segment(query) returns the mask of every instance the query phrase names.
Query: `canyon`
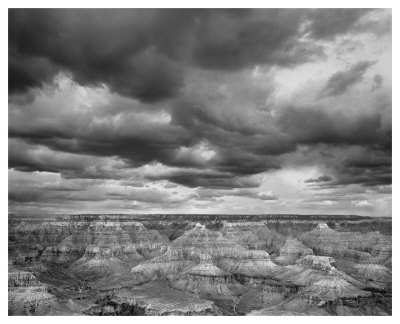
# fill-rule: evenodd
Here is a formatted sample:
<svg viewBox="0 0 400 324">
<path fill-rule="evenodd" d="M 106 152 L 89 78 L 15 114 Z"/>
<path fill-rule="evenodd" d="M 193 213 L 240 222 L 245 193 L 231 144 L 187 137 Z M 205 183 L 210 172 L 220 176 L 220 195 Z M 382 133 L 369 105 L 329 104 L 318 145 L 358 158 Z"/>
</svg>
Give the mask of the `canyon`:
<svg viewBox="0 0 400 324">
<path fill-rule="evenodd" d="M 117 215 L 83 214 L 79 215 L 9 215 L 8 315 L 65 315 L 150 316 L 173 315 L 247 315 L 251 316 L 304 315 L 392 315 L 392 218 L 376 218 L 346 215 Z"/>
</svg>

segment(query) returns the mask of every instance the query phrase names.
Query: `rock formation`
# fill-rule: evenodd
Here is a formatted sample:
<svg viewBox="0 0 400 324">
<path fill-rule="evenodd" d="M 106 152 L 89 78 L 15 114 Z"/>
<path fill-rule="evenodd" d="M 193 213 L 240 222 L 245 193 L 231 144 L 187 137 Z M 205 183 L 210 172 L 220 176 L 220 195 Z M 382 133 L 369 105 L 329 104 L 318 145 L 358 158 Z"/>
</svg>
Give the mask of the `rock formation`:
<svg viewBox="0 0 400 324">
<path fill-rule="evenodd" d="M 247 288 L 236 281 L 234 275 L 216 266 L 212 263 L 212 259 L 210 255 L 205 255 L 201 257 L 200 263 L 170 279 L 170 286 L 175 289 L 188 292 L 195 294 L 201 298 L 212 300 L 221 310 L 225 310 L 228 314 L 232 314 L 234 306 L 237 301 L 237 297 L 247 291 Z"/>
<path fill-rule="evenodd" d="M 11 265 L 9 265 L 8 274 L 8 289 L 9 315 L 21 315 L 42 314 L 56 304 L 56 297 L 49 293 L 48 287 L 37 279 L 32 273 L 25 271 L 20 271 L 16 269 Z"/>
<path fill-rule="evenodd" d="M 264 222 L 225 222 L 220 230 L 224 237 L 241 245 L 248 249 L 265 250 L 272 252 L 276 251 L 284 242 L 284 237 L 273 230 L 270 230 Z"/>
<path fill-rule="evenodd" d="M 195 227 L 188 231 L 171 243 L 171 244 L 164 253 L 154 258 L 140 264 L 132 269 L 131 272 L 138 281 L 143 282 L 176 274 L 189 268 L 200 262 L 202 255 L 209 255 L 216 262 L 225 256 L 239 253 L 246 250 L 245 248 L 232 241 L 224 238 L 220 232 L 208 230 L 204 225 L 198 224 Z"/>
<path fill-rule="evenodd" d="M 289 237 L 285 242 L 285 243 L 279 250 L 279 256 L 274 260 L 276 264 L 285 265 L 294 264 L 296 260 L 303 256 L 309 255 L 313 255 L 313 250 L 307 247 L 302 243 L 295 238 Z"/>
<path fill-rule="evenodd" d="M 154 315 L 158 316 L 173 315 L 219 315 L 220 313 L 217 307 L 214 306 L 213 302 L 180 292 L 174 289 L 168 287 L 165 283 L 157 281 L 127 289 L 122 289 L 110 294 L 101 295 L 97 302 L 97 306 L 93 306 L 84 313 L 90 315 L 144 315 L 149 316 Z"/>
<path fill-rule="evenodd" d="M 390 223 L 385 219 L 365 219 L 354 216 L 320 216 L 312 218 L 300 215 L 232 215 L 228 216 L 202 215 L 38 215 L 9 217 L 9 314 L 54 315 L 86 314 L 91 315 L 348 315 L 391 315 L 392 272 L 391 268 L 392 250 Z"/>
</svg>

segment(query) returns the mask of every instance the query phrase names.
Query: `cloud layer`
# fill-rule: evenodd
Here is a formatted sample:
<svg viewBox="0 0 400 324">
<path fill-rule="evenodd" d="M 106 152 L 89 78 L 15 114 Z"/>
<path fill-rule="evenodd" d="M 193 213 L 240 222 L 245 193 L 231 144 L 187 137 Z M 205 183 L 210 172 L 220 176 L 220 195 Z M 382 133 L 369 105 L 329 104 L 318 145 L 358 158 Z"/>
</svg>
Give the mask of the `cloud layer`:
<svg viewBox="0 0 400 324">
<path fill-rule="evenodd" d="M 391 198 L 386 188 L 391 187 L 391 96 L 390 31 L 374 21 L 391 21 L 391 11 L 354 9 L 300 10 L 69 10 L 27 10 L 9 9 L 9 198 L 11 210 L 24 211 L 43 209 L 48 211 L 93 210 L 119 211 L 132 209 L 136 211 L 227 212 L 309 212 L 323 190 L 339 195 L 348 195 L 349 199 L 339 205 L 323 203 L 318 211 L 334 213 L 348 208 L 348 212 L 390 215 L 390 204 L 385 200 L 376 210 L 373 203 L 350 203 Z M 297 169 L 298 182 L 285 190 L 275 183 L 277 173 L 284 179 Z M 297 199 L 290 193 L 296 189 L 300 193 Z M 349 197 L 350 188 L 357 197 Z M 35 175 L 30 183 L 28 175 Z"/>
</svg>

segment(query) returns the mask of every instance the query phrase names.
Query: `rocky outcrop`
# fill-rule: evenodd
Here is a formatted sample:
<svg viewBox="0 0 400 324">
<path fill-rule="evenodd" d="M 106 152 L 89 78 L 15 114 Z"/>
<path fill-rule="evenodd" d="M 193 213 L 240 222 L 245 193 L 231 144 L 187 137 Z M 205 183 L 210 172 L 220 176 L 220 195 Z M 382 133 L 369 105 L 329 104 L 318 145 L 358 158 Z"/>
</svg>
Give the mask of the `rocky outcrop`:
<svg viewBox="0 0 400 324">
<path fill-rule="evenodd" d="M 314 252 L 319 255 L 333 256 L 337 261 L 337 267 L 341 270 L 374 288 L 381 288 L 390 289 L 391 285 L 391 270 L 390 272 L 392 250 L 391 243 L 391 238 L 378 232 L 359 233 L 349 232 L 337 232 L 331 229 L 325 224 L 319 224 L 315 229 L 302 235 L 301 238 L 305 244 L 313 248 Z"/>
<path fill-rule="evenodd" d="M 298 260 L 294 266 L 287 266 L 282 274 L 277 276 L 280 280 L 291 283 L 302 288 L 298 291 L 302 294 L 317 300 L 333 300 L 339 298 L 355 298 L 359 296 L 370 296 L 369 292 L 361 290 L 367 286 L 354 279 L 343 272 L 335 269 L 335 260 L 331 257 L 309 255 Z"/>
<path fill-rule="evenodd" d="M 301 258 L 296 262 L 298 265 L 302 265 L 313 269 L 324 271 L 329 271 L 335 268 L 336 262 L 334 258 L 330 257 L 308 255 L 306 256 Z"/>
<path fill-rule="evenodd" d="M 371 250 L 371 254 L 375 259 L 378 264 L 382 264 L 390 268 L 392 267 L 392 242 L 391 237 L 382 235 L 378 239 L 377 243 L 373 246 Z"/>
<path fill-rule="evenodd" d="M 274 305 L 260 309 L 252 311 L 246 315 L 250 316 L 322 316 L 331 315 L 323 308 L 319 308 L 319 302 L 311 299 L 305 298 L 298 296 L 293 296 L 293 297 L 285 299 L 278 303 Z"/>
<path fill-rule="evenodd" d="M 40 261 L 47 263 L 64 264 L 73 262 L 81 257 L 87 243 L 84 239 L 77 239 L 78 234 L 73 236 L 70 236 L 62 240 L 59 244 L 46 247 L 40 257 Z M 84 237 L 84 235 L 80 235 L 78 236 Z"/>
<path fill-rule="evenodd" d="M 320 300 L 333 300 L 339 298 L 354 298 L 366 296 L 370 296 L 372 294 L 370 292 L 359 289 L 350 283 L 339 276 L 333 275 L 328 275 L 323 278 L 314 282 L 308 286 L 302 289 L 302 293 L 317 299 Z"/>
<path fill-rule="evenodd" d="M 270 230 L 264 222 L 225 222 L 220 230 L 224 237 L 241 245 L 248 249 L 265 250 L 272 252 L 276 250 L 282 245 L 284 241 L 284 237 L 273 230 Z"/>
<path fill-rule="evenodd" d="M 385 230 L 385 235 L 371 230 L 378 221 L 360 220 L 355 217 L 333 217 L 323 216 L 313 219 L 292 215 L 283 215 L 281 220 L 265 216 L 232 216 L 233 221 L 222 215 L 223 222 L 214 216 L 190 215 L 167 216 L 163 215 L 67 215 L 47 217 L 37 215 L 31 219 L 27 216 L 10 220 L 9 236 L 9 258 L 17 269 L 11 266 L 9 278 L 9 314 L 61 315 L 70 314 L 111 315 L 240 315 L 246 314 L 283 315 L 391 315 L 391 264 L 392 252 L 390 232 L 385 224 L 377 228 Z M 351 228 L 360 228 L 360 232 L 346 232 L 347 218 Z M 198 219 L 206 219 L 204 225 L 197 223 Z M 171 237 L 171 241 L 157 229 Z"/>
<path fill-rule="evenodd" d="M 104 276 L 129 271 L 127 270 L 146 258 L 138 252 L 138 248 L 145 254 L 157 253 L 168 244 L 165 238 L 144 228 L 144 226 L 136 222 L 125 223 L 122 227 L 120 223 L 110 222 L 95 222 L 89 226 L 87 235 L 91 244 L 86 246 L 84 255 L 70 266 L 70 270 L 82 277 L 95 276 Z"/>
<path fill-rule="evenodd" d="M 266 280 L 274 278 L 281 270 L 281 268 L 271 261 L 269 254 L 265 251 L 255 250 L 244 250 L 246 251 L 237 252 L 226 255 L 222 258 L 217 263 L 221 268 L 234 274 L 237 281 L 246 286 L 255 287 L 262 286 L 262 283 Z"/>
<path fill-rule="evenodd" d="M 313 250 L 307 247 L 302 243 L 296 239 L 289 237 L 285 242 L 285 243 L 279 250 L 279 256 L 273 261 L 280 265 L 285 265 L 294 264 L 297 259 L 304 256 L 313 254 Z"/>
<path fill-rule="evenodd" d="M 217 261 L 225 256 L 245 251 L 245 248 L 223 237 L 221 233 L 209 230 L 203 225 L 197 224 L 195 227 L 188 231 L 171 243 L 171 244 L 164 253 L 148 261 L 142 263 L 132 269 L 131 272 L 138 281 L 144 282 L 172 275 L 175 275 L 199 263 L 203 255 L 209 255 L 211 259 Z"/>
<path fill-rule="evenodd" d="M 321 223 L 311 231 L 303 234 L 300 238 L 307 246 L 312 248 L 315 254 L 320 255 L 331 256 L 338 260 L 338 267 L 350 274 L 353 269 L 353 264 L 381 264 L 391 266 L 391 240 L 385 235 L 375 232 L 362 233 L 338 232 L 328 227 L 325 223 Z"/>
<path fill-rule="evenodd" d="M 338 232 L 332 229 L 325 223 L 320 223 L 312 231 L 304 233 L 300 236 L 300 240 L 307 246 L 313 249 L 315 254 L 326 255 L 341 257 L 351 258 L 359 262 L 369 262 L 374 261 L 374 257 L 370 253 L 377 244 L 384 236 L 377 232 L 364 233 L 354 232 Z"/>
<path fill-rule="evenodd" d="M 41 315 L 56 304 L 56 297 L 49 293 L 48 287 L 38 280 L 32 273 L 25 271 L 20 271 L 9 265 L 8 280 L 8 309 L 9 315 L 29 315 L 34 314 Z"/>
<path fill-rule="evenodd" d="M 271 307 L 267 307 L 259 310 L 255 310 L 247 314 L 250 316 L 372 316 L 383 316 L 391 314 L 391 303 L 386 301 L 378 301 L 378 298 L 374 297 L 364 297 L 336 299 L 331 301 L 316 301 L 302 297 L 297 296 L 285 300 L 278 304 Z"/>
<path fill-rule="evenodd" d="M 104 295 L 97 300 L 98 305 L 90 308 L 84 314 L 93 315 L 126 315 L 157 316 L 163 316 L 170 315 L 174 316 L 191 315 L 220 315 L 221 313 L 212 301 L 201 299 L 192 295 L 186 294 L 169 287 L 162 282 L 157 281 L 128 289 L 124 289 L 116 291 L 112 294 Z"/>
<path fill-rule="evenodd" d="M 91 246 L 97 246 L 101 249 L 110 248 L 114 257 L 118 250 L 118 259 L 129 260 L 138 259 L 138 255 L 147 258 L 152 257 L 164 251 L 169 244 L 169 239 L 154 230 L 148 230 L 140 222 L 124 221 L 126 222 L 96 220 L 89 222 L 80 221 L 76 222 L 57 221 L 41 223 L 30 223 L 22 222 L 13 229 L 10 235 L 10 241 L 19 243 L 15 248 L 16 258 L 34 254 L 34 259 L 39 259 L 43 262 L 55 264 L 68 264 L 75 261 L 88 254 L 87 248 L 91 249 Z M 27 246 L 31 249 L 27 251 Z"/>
<path fill-rule="evenodd" d="M 172 247 L 170 246 L 163 254 L 156 257 L 147 261 L 142 262 L 138 265 L 131 269 L 131 275 L 133 279 L 137 282 L 141 283 L 151 281 L 156 279 L 178 274 L 178 273 L 187 269 L 195 265 L 197 261 L 187 258 L 184 248 Z"/>
<path fill-rule="evenodd" d="M 365 283 L 369 287 L 379 289 L 386 289 L 391 290 L 392 282 L 392 274 L 391 270 L 383 265 L 375 264 L 361 263 L 357 263 L 349 262 L 342 268 L 345 268 L 347 274 L 351 275 L 354 278 L 361 282 Z"/>
<path fill-rule="evenodd" d="M 228 314 L 232 314 L 234 311 L 234 305 L 238 296 L 242 295 L 248 289 L 237 282 L 232 274 L 219 268 L 212 263 L 211 256 L 207 255 L 202 257 L 200 263 L 169 280 L 170 286 L 175 289 L 188 292 L 195 294 L 201 298 L 205 298 L 211 300 Z"/>
</svg>

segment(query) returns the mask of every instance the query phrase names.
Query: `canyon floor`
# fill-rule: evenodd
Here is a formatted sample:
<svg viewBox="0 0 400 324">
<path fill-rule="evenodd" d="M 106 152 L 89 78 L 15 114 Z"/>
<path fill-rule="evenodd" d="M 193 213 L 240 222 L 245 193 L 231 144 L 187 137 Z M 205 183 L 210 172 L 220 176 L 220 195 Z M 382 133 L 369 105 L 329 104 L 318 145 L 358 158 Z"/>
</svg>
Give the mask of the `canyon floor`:
<svg viewBox="0 0 400 324">
<path fill-rule="evenodd" d="M 86 215 L 9 215 L 8 315 L 136 315 L 140 316 L 177 315 L 272 315 L 319 315 L 392 315 L 392 226 L 390 218 L 374 218 L 357 216 L 263 215 Z"/>
</svg>

